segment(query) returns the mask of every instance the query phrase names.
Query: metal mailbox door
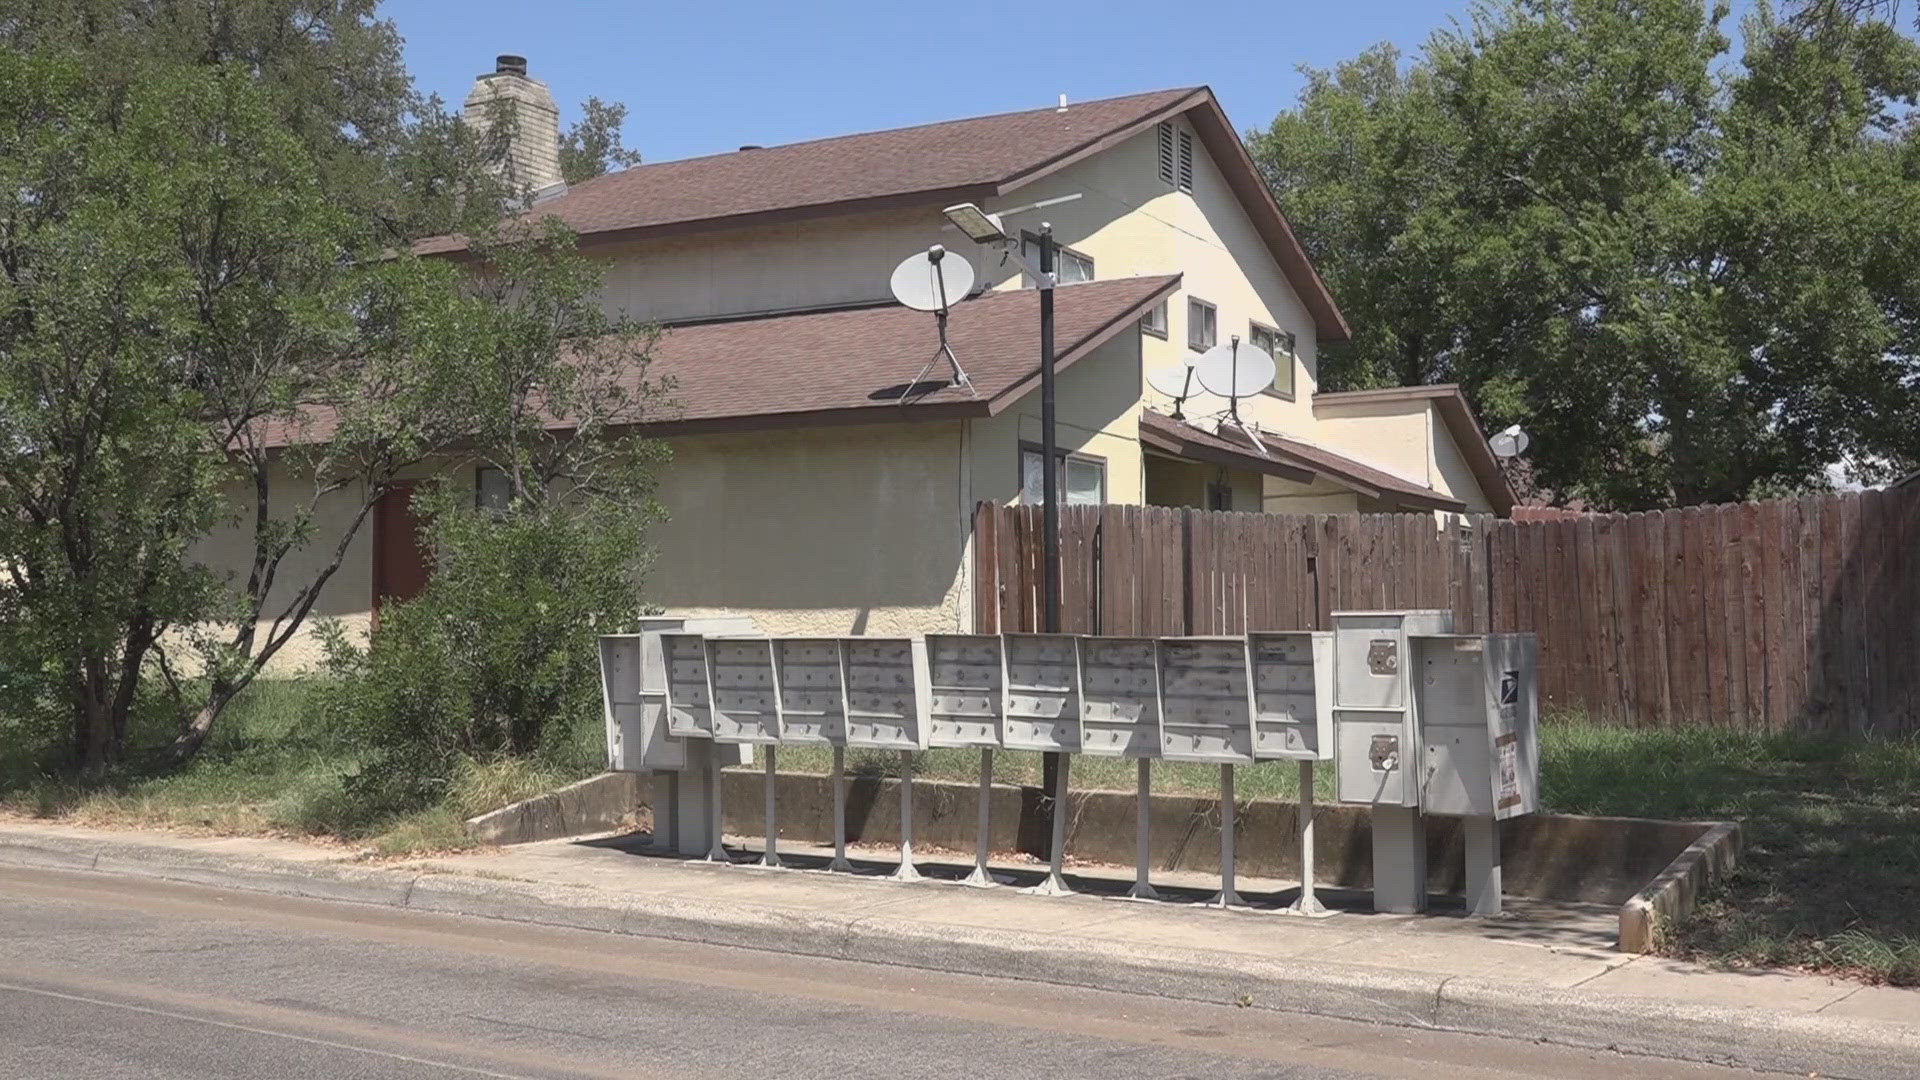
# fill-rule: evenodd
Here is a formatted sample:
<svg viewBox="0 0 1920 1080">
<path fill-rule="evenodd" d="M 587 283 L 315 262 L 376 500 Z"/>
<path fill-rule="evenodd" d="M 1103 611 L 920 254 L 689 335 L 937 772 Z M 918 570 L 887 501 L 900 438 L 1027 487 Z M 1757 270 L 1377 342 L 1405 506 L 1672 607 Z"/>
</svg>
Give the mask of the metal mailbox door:
<svg viewBox="0 0 1920 1080">
<path fill-rule="evenodd" d="M 643 713 L 645 708 L 641 685 L 641 640 L 639 635 L 603 635 L 598 640 L 608 763 L 609 771 L 639 772 L 644 769 L 645 730 Z"/>
<path fill-rule="evenodd" d="M 774 640 L 774 676 L 778 695 L 783 745 L 846 745 L 845 699 L 840 642 L 830 638 L 784 638 Z"/>
<path fill-rule="evenodd" d="M 1160 708 L 1154 638 L 1090 637 L 1080 638 L 1082 720 L 1082 753 L 1137 758 L 1158 756 L 1161 750 Z"/>
<path fill-rule="evenodd" d="M 660 636 L 666 672 L 667 733 L 676 737 L 711 738 L 713 731 L 704 637 L 697 633 L 667 633 Z"/>
<path fill-rule="evenodd" d="M 847 746 L 857 749 L 916 750 L 925 749 L 925 730 L 922 720 L 922 700 L 919 691 L 925 668 L 925 650 L 922 642 L 904 638 L 851 637 L 840 639 L 844 661 L 842 680 L 846 688 L 846 714 Z"/>
<path fill-rule="evenodd" d="M 1336 617 L 1335 706 L 1341 708 L 1378 709 L 1399 709 L 1407 706 L 1403 650 L 1406 643 L 1399 616 L 1390 614 L 1353 614 Z"/>
<path fill-rule="evenodd" d="M 1488 635 L 1487 694 L 1491 711 L 1489 731 L 1492 759 L 1494 816 L 1500 819 L 1539 811 L 1537 722 L 1538 644 L 1533 633 Z"/>
<path fill-rule="evenodd" d="M 773 642 L 767 638 L 707 637 L 705 644 L 714 738 L 715 742 L 778 745 L 781 741 L 773 665 Z"/>
<path fill-rule="evenodd" d="M 1005 702 L 1002 739 L 1004 748 L 1043 751 L 1079 752 L 1081 745 L 1081 705 L 1079 693 L 1078 645 L 1074 636 L 1061 634 L 1004 634 L 1003 641 Z"/>
<path fill-rule="evenodd" d="M 1246 637 L 1161 638 L 1158 653 L 1162 711 L 1163 755 L 1166 759 L 1221 763 L 1240 763 L 1253 761 L 1252 708 L 1248 670 L 1248 645 Z"/>
<path fill-rule="evenodd" d="M 1489 736 L 1488 660 L 1485 639 L 1477 635 L 1412 638 L 1422 746 L 1422 807 L 1427 813 L 1445 816 L 1493 816 L 1493 783 Z"/>
<path fill-rule="evenodd" d="M 1256 633 L 1248 634 L 1254 707 L 1253 755 L 1260 759 L 1325 760 L 1333 755 L 1331 698 L 1332 634 L 1310 632 Z"/>
<path fill-rule="evenodd" d="M 999 635 L 926 634 L 928 672 L 928 745 L 932 747 L 996 747 L 1000 746 L 1003 700 L 1003 668 L 1002 645 Z"/>
<path fill-rule="evenodd" d="M 1418 805 L 1419 790 L 1415 780 L 1419 749 L 1410 743 L 1403 715 L 1389 712 L 1346 712 L 1335 710 L 1337 799 L 1342 802 L 1410 807 Z"/>
</svg>

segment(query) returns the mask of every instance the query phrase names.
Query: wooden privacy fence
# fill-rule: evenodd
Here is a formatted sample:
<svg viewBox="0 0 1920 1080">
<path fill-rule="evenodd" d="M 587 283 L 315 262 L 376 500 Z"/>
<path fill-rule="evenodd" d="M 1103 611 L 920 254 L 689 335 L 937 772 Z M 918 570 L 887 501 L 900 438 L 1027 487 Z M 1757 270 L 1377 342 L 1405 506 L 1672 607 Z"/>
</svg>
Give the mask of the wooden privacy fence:
<svg viewBox="0 0 1920 1080">
<path fill-rule="evenodd" d="M 1062 630 L 1079 633 L 1162 635 L 1329 628 L 1335 609 L 1451 608 L 1461 632 L 1532 631 L 1541 639 L 1541 691 L 1547 703 L 1643 724 L 1886 734 L 1920 731 L 1920 568 L 1920 487 L 1900 490 L 1550 521 L 1513 522 L 1477 515 L 1440 524 L 1432 515 L 1275 515 L 1132 506 L 1070 507 L 1061 512 Z M 975 516 L 976 626 L 986 631 L 1040 628 L 1039 508 L 980 505 Z"/>
</svg>

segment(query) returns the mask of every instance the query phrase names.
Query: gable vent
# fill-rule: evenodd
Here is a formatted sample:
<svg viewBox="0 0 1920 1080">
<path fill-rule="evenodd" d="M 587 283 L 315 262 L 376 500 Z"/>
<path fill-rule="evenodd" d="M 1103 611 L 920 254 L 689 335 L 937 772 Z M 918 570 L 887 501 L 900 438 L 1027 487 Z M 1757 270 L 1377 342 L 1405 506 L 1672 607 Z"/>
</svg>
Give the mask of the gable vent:
<svg viewBox="0 0 1920 1080">
<path fill-rule="evenodd" d="M 1191 193 L 1193 189 L 1193 148 L 1192 135 L 1183 129 L 1179 134 L 1177 186 L 1180 191 Z"/>
<path fill-rule="evenodd" d="M 1157 134 L 1158 140 L 1158 170 L 1161 180 L 1170 185 L 1175 184 L 1175 158 L 1173 125 L 1168 122 L 1161 122 L 1158 126 Z"/>
</svg>

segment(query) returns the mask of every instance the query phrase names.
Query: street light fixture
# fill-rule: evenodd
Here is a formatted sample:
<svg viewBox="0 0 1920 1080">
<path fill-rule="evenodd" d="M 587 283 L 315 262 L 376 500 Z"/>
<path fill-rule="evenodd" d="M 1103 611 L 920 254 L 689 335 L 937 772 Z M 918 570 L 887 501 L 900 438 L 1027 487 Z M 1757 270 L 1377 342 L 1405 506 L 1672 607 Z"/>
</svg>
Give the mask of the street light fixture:
<svg viewBox="0 0 1920 1080">
<path fill-rule="evenodd" d="M 962 203 L 945 209 L 943 213 L 956 228 L 970 239 L 981 244 L 999 243 L 1010 240 L 997 218 L 986 213 L 973 203 Z"/>
</svg>

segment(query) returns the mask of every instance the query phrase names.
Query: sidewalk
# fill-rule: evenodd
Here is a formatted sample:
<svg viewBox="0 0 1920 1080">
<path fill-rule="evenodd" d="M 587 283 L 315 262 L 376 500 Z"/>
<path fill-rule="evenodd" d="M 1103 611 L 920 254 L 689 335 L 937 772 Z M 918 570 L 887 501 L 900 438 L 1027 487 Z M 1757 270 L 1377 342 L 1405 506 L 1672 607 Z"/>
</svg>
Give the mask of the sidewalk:
<svg viewBox="0 0 1920 1080">
<path fill-rule="evenodd" d="M 1904 1077 L 1920 1073 L 1920 992 L 1797 974 L 1723 971 L 1611 950 L 1616 913 L 1611 907 L 1516 901 L 1506 917 L 1484 921 L 1441 910 L 1422 917 L 1365 912 L 1365 895 L 1322 890 L 1323 901 L 1346 910 L 1330 919 L 1303 919 L 1271 910 L 1292 897 L 1293 883 L 1241 878 L 1239 892 L 1266 910 L 1224 912 L 1197 907 L 1218 882 L 1197 874 L 1156 876 L 1155 885 L 1180 902 L 1156 904 L 1117 900 L 1128 880 L 1110 868 L 1070 868 L 1074 884 L 1090 894 L 1051 899 L 1020 894 L 1015 888 L 971 889 L 945 880 L 906 884 L 876 879 L 892 869 L 890 852 L 856 852 L 864 877 L 707 865 L 645 854 L 644 836 L 564 840 L 380 865 L 357 862 L 342 848 L 290 841 L 205 838 L 81 829 L 34 822 L 0 822 L 0 863 L 148 876 L 217 886 L 1066 984 L 1409 1026 L 1440 1028 L 1823 1076 Z M 1001 863 L 995 872 L 1021 885 L 1040 878 L 1031 863 Z M 968 867 L 926 855 L 920 871 L 958 879 Z M 804 865 L 824 865 L 823 851 L 783 847 L 781 855 Z"/>
</svg>

